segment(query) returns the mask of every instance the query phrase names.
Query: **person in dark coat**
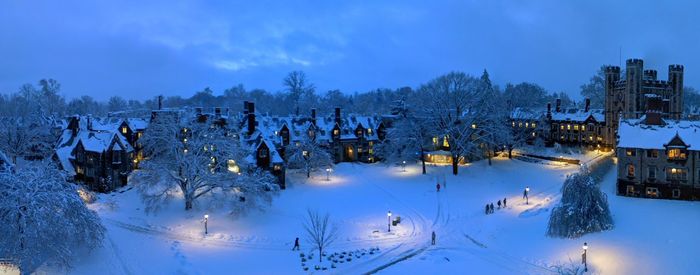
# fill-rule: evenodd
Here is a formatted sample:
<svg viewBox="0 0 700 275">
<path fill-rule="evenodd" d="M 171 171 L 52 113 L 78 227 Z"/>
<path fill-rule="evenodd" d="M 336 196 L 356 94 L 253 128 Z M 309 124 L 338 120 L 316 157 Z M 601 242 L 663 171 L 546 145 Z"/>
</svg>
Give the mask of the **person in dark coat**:
<svg viewBox="0 0 700 275">
<path fill-rule="evenodd" d="M 432 235 L 432 245 L 435 245 L 436 243 L 436 234 L 433 230 Z"/>
<path fill-rule="evenodd" d="M 294 246 L 292 250 L 294 251 L 295 250 L 300 250 L 299 238 L 298 237 L 295 239 L 295 243 Z"/>
<path fill-rule="evenodd" d="M 436 186 L 437 192 L 439 192 L 441 187 L 440 183 L 438 182 Z"/>
<path fill-rule="evenodd" d="M 485 214 L 489 214 L 490 213 L 490 209 L 489 204 L 486 204 L 485 210 Z"/>
<path fill-rule="evenodd" d="M 501 200 L 498 200 L 497 205 L 499 210 L 501 207 Z"/>
<path fill-rule="evenodd" d="M 491 213 L 494 213 L 494 204 L 492 203 L 491 202 L 490 207 Z"/>
<path fill-rule="evenodd" d="M 507 201 L 505 197 L 503 200 L 503 207 L 506 208 L 507 206 Z"/>
</svg>

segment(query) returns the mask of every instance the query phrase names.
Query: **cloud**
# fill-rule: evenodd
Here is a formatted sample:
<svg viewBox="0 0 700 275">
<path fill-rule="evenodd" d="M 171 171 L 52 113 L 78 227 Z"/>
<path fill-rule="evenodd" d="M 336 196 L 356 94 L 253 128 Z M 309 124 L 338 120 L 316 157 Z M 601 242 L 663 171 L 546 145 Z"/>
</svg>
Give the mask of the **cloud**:
<svg viewBox="0 0 700 275">
<path fill-rule="evenodd" d="M 700 86 L 692 68 L 700 67 L 700 58 L 694 51 L 700 43 L 700 23 L 694 14 L 700 4 L 690 1 L 664 5 L 644 0 L 631 4 L 598 0 L 590 1 L 423 1 L 328 2 L 324 1 L 225 1 L 205 2 L 183 1 L 132 1 L 86 2 L 69 0 L 65 1 L 11 1 L 0 4 L 0 92 L 14 92 L 21 84 L 48 77 L 59 79 L 69 97 L 89 93 L 99 99 L 118 94 L 125 97 L 144 98 L 162 93 L 188 96 L 204 87 L 212 87 L 216 92 L 242 82 L 247 87 L 279 91 L 281 80 L 290 70 L 304 70 L 320 91 L 339 89 L 346 92 L 363 91 L 383 87 L 414 86 L 454 69 L 477 75 L 486 67 L 496 83 L 529 81 L 540 84 L 551 91 L 563 91 L 577 97 L 579 85 L 587 80 L 601 64 L 618 64 L 620 47 L 623 52 L 622 59 L 637 57 L 648 58 L 644 65 L 662 70 L 670 63 L 686 64 L 686 84 Z"/>
</svg>

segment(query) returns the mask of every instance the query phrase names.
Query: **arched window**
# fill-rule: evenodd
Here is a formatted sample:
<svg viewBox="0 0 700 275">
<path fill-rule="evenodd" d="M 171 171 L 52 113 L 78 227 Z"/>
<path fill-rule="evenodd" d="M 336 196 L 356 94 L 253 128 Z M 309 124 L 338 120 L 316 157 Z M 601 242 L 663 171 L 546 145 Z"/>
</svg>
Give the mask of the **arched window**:
<svg viewBox="0 0 700 275">
<path fill-rule="evenodd" d="M 627 176 L 630 177 L 635 177 L 635 166 L 632 164 L 628 164 L 627 167 Z"/>
</svg>

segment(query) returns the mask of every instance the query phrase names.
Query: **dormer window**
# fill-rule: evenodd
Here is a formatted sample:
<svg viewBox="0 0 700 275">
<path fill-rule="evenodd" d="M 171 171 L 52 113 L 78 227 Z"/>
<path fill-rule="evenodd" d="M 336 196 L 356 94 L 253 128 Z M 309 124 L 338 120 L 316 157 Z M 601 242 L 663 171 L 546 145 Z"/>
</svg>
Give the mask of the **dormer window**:
<svg viewBox="0 0 700 275">
<path fill-rule="evenodd" d="M 669 148 L 668 151 L 668 158 L 671 160 L 683 160 L 687 159 L 687 156 L 686 151 L 680 148 Z"/>
<path fill-rule="evenodd" d="M 122 127 L 121 130 L 122 134 L 127 134 L 127 127 Z"/>
<path fill-rule="evenodd" d="M 626 155 L 629 156 L 636 156 L 636 152 L 635 149 L 627 149 L 626 151 Z"/>
<path fill-rule="evenodd" d="M 335 136 L 339 135 L 339 130 L 338 129 L 334 129 L 333 131 L 333 135 Z"/>
<path fill-rule="evenodd" d="M 262 158 L 266 158 L 268 153 L 267 149 L 263 148 L 262 147 L 259 151 L 259 157 Z"/>
<path fill-rule="evenodd" d="M 372 135 L 373 132 L 372 129 L 367 129 L 367 131 L 368 135 Z"/>
</svg>

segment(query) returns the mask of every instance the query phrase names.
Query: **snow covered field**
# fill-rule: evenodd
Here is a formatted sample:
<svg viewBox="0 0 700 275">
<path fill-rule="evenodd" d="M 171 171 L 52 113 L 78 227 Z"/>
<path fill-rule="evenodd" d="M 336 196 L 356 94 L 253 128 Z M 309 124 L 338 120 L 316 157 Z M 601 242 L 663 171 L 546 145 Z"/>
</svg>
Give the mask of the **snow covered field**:
<svg viewBox="0 0 700 275">
<path fill-rule="evenodd" d="M 309 272 L 303 271 L 298 251 L 291 252 L 295 236 L 301 238 L 302 252 L 309 254 L 309 244 L 305 242 L 301 223 L 308 207 L 328 212 L 340 228 L 340 238 L 328 252 L 354 252 L 351 262 L 339 263 L 334 270 L 324 258 L 324 265 L 330 270 L 313 272 L 354 274 L 377 271 L 386 274 L 551 274 L 556 263 L 579 262 L 582 243 L 587 241 L 589 270 L 602 274 L 695 274 L 700 270 L 700 239 L 696 235 L 700 230 L 700 216 L 697 202 L 653 200 L 618 197 L 614 195 L 615 174 L 613 169 L 605 178 L 602 187 L 607 194 L 616 225 L 612 231 L 587 235 L 575 240 L 546 238 L 545 232 L 550 210 L 559 200 L 559 189 L 567 174 L 577 172 L 578 166 L 547 162 L 534 163 L 497 157 L 491 167 L 484 161 L 461 167 L 459 177 L 451 176 L 449 167 L 429 167 L 429 175 L 421 175 L 419 165 L 408 166 L 404 173 L 400 167 L 388 167 L 382 164 L 359 164 L 343 163 L 335 167 L 329 182 L 324 174 L 318 174 L 308 183 L 303 175 L 289 175 L 290 187 L 278 195 L 269 209 L 249 213 L 241 217 L 231 217 L 220 211 L 208 209 L 208 205 L 200 204 L 192 211 L 185 212 L 183 202 L 176 200 L 157 213 L 147 214 L 135 189 L 101 196 L 91 207 L 99 212 L 108 230 L 104 247 L 80 259 L 71 274 L 308 274 L 318 262 L 318 255 L 308 262 Z M 506 197 L 509 206 L 491 215 L 484 215 L 484 205 Z M 387 233 L 387 214 L 388 210 L 402 218 L 402 223 Z M 529 205 L 524 204 L 522 193 L 526 185 L 531 188 Z M 436 192 L 436 180 L 444 177 L 447 183 L 440 192 Z M 203 214 L 209 214 L 208 234 L 204 236 Z M 430 246 L 430 235 L 433 230 L 437 235 L 437 245 Z M 370 248 L 380 248 L 379 253 L 369 254 Z"/>
</svg>

